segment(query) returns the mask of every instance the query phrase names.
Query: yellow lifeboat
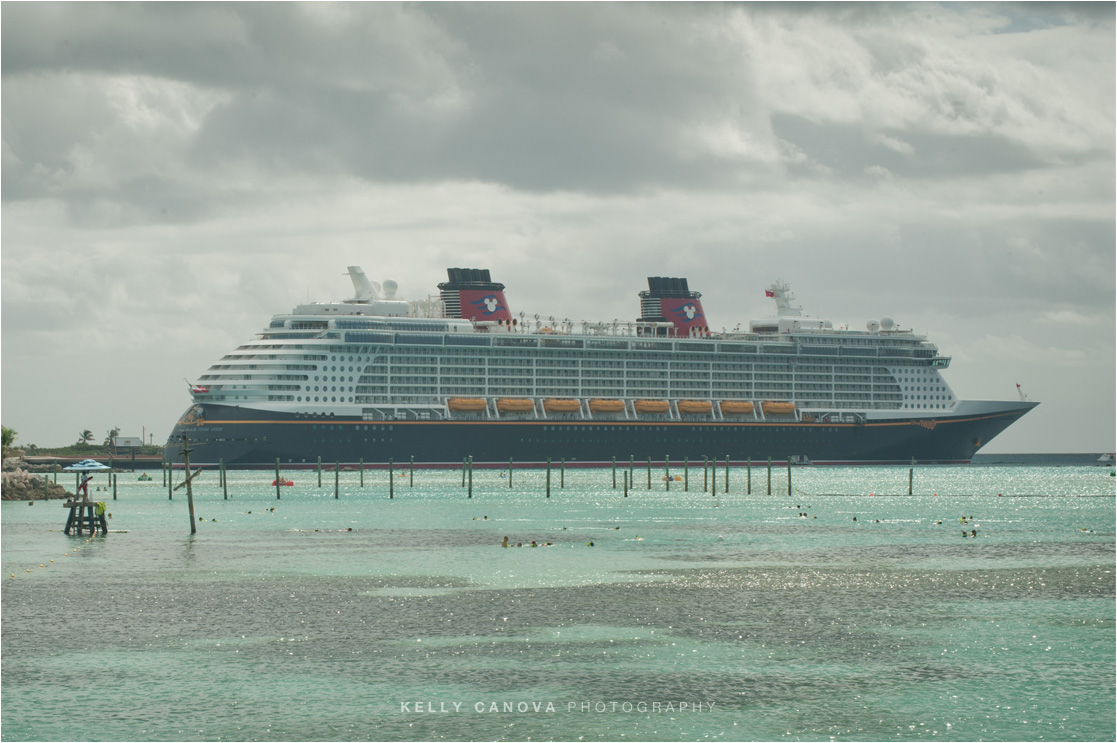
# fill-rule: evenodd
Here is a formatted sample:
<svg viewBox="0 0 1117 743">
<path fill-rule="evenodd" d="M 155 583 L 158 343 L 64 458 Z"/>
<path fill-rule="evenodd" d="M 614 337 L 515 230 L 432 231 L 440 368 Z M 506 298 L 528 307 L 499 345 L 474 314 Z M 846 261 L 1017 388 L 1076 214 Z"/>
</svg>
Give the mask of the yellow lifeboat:
<svg viewBox="0 0 1117 743">
<path fill-rule="evenodd" d="M 534 411 L 534 403 L 532 399 L 526 398 L 499 398 L 496 402 L 497 410 L 501 413 L 525 413 Z"/>
<path fill-rule="evenodd" d="M 591 399 L 589 402 L 589 408 L 591 412 L 598 413 L 623 413 L 625 409 L 625 405 L 623 400 L 615 399 Z"/>
<path fill-rule="evenodd" d="M 761 404 L 764 415 L 785 415 L 794 414 L 795 410 L 795 404 L 790 402 L 765 401 Z"/>
<path fill-rule="evenodd" d="M 637 400 L 634 404 L 635 411 L 638 413 L 655 414 L 665 414 L 669 412 L 670 407 L 668 401 L 664 400 Z"/>
<path fill-rule="evenodd" d="M 680 414 L 702 415 L 706 415 L 710 413 L 712 409 L 712 403 L 708 401 L 690 400 L 682 400 L 677 403 L 677 407 Z"/>
<path fill-rule="evenodd" d="M 451 412 L 483 412 L 486 408 L 486 401 L 482 398 L 459 398 L 455 397 L 448 399 L 447 403 L 448 407 Z"/>
<path fill-rule="evenodd" d="M 553 398 L 544 400 L 543 405 L 545 412 L 550 413 L 575 413 L 580 411 L 581 405 L 579 401 L 575 399 L 564 399 Z"/>
<path fill-rule="evenodd" d="M 724 415 L 744 415 L 751 414 L 754 410 L 754 404 L 749 401 L 741 401 L 727 400 L 721 402 L 721 410 Z"/>
</svg>

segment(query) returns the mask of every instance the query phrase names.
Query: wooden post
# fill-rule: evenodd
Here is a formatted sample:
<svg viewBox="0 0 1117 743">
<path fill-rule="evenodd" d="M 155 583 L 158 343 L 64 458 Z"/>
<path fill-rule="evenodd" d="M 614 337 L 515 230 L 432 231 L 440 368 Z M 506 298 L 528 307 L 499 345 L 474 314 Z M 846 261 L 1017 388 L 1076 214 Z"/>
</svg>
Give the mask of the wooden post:
<svg viewBox="0 0 1117 743">
<path fill-rule="evenodd" d="M 471 454 L 468 458 L 468 497 L 471 498 L 472 496 L 473 468 L 473 458 Z"/>
<path fill-rule="evenodd" d="M 665 477 L 666 491 L 669 492 L 670 490 L 671 477 L 670 473 L 669 464 L 670 464 L 669 455 L 665 455 Z"/>
<path fill-rule="evenodd" d="M 711 457 L 711 470 L 710 495 L 716 495 L 717 490 L 716 477 L 716 468 L 717 462 L 716 457 Z"/>
<path fill-rule="evenodd" d="M 317 459 L 317 467 L 318 487 L 321 488 L 322 486 L 322 468 L 321 455 Z"/>
<path fill-rule="evenodd" d="M 113 473 L 110 473 L 110 478 L 112 481 L 113 491 L 112 489 L 113 495 L 113 501 L 117 500 L 117 483 L 118 475 L 114 475 Z"/>
<path fill-rule="evenodd" d="M 220 461 L 220 466 L 221 478 L 223 490 L 223 496 L 225 500 L 228 500 L 227 473 L 222 457 Z"/>
<path fill-rule="evenodd" d="M 708 456 L 703 456 L 703 492 L 706 492 L 708 489 Z"/>
<path fill-rule="evenodd" d="M 565 459 L 564 457 L 560 459 L 560 489 L 564 489 L 565 473 Z"/>
<path fill-rule="evenodd" d="M 467 464 L 468 458 L 463 456 L 462 473 L 462 487 L 465 488 L 466 486 L 466 474 Z"/>
<path fill-rule="evenodd" d="M 165 459 L 162 463 L 163 477 L 163 486 L 167 486 L 167 477 L 168 463 Z M 55 473 L 55 477 L 57 478 L 57 473 Z"/>
<path fill-rule="evenodd" d="M 788 496 L 792 496 L 792 461 L 790 455 L 787 459 L 788 485 Z"/>
<path fill-rule="evenodd" d="M 168 500 L 173 500 L 173 492 L 174 488 L 173 483 L 173 469 L 170 462 L 168 462 L 168 475 L 166 484 L 168 489 Z"/>
<path fill-rule="evenodd" d="M 509 489 L 512 489 L 513 471 L 513 460 L 511 457 L 509 460 L 508 479 L 508 483 Z"/>
<path fill-rule="evenodd" d="M 730 459 L 729 455 L 726 455 L 725 460 L 724 492 L 727 494 L 729 493 L 729 479 L 730 463 Z"/>
<path fill-rule="evenodd" d="M 281 491 L 280 468 L 280 462 L 279 458 L 276 458 L 275 465 L 275 484 L 276 490 L 277 500 L 281 499 Z"/>
<path fill-rule="evenodd" d="M 392 458 L 389 458 L 388 463 L 389 485 L 389 498 L 394 500 L 394 463 Z"/>
<path fill-rule="evenodd" d="M 751 455 L 747 460 L 747 494 L 751 496 Z"/>
<path fill-rule="evenodd" d="M 551 470 L 551 457 L 548 456 L 546 466 L 546 497 L 549 498 L 550 494 Z"/>
<path fill-rule="evenodd" d="M 631 487 L 634 487 L 634 455 L 630 455 L 630 460 L 628 476 L 628 482 Z"/>
<path fill-rule="evenodd" d="M 184 484 L 186 485 L 188 500 L 188 509 L 189 513 L 191 534 L 196 534 L 196 522 L 193 502 L 192 497 L 192 486 L 191 482 L 192 478 L 190 471 L 189 455 L 190 451 L 188 443 L 188 437 L 184 434 L 182 450 L 184 458 L 186 477 Z"/>
<path fill-rule="evenodd" d="M 409 476 L 409 488 L 413 488 L 414 474 L 414 455 L 410 455 Z"/>
<path fill-rule="evenodd" d="M 624 498 L 628 498 L 629 480 L 629 476 L 627 472 L 623 473 Z"/>
<path fill-rule="evenodd" d="M 616 489 L 616 457 L 615 454 L 612 458 L 612 489 Z"/>
<path fill-rule="evenodd" d="M 768 457 L 767 472 L 767 494 L 771 496 L 771 464 L 772 460 L 770 456 Z"/>
<path fill-rule="evenodd" d="M 909 496 L 913 494 L 913 474 L 914 466 L 912 465 L 909 469 L 909 483 L 908 494 Z M 914 465 L 914 459 L 913 462 Z"/>
<path fill-rule="evenodd" d="M 363 488 L 364 486 L 364 480 L 363 476 L 364 466 L 364 462 L 363 457 L 359 459 L 360 487 Z"/>
<path fill-rule="evenodd" d="M 689 458 L 688 456 L 684 458 L 684 492 L 689 492 Z"/>
<path fill-rule="evenodd" d="M 651 457 L 649 456 L 647 460 L 647 489 L 650 490 L 651 488 Z"/>
</svg>

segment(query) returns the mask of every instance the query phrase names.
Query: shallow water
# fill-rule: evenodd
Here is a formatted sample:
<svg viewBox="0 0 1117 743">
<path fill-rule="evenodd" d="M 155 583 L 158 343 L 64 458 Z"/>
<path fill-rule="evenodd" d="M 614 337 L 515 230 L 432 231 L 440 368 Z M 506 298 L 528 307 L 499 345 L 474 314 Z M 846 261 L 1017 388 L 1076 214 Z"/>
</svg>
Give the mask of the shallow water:
<svg viewBox="0 0 1117 743">
<path fill-rule="evenodd" d="M 795 468 L 789 497 L 786 470 L 773 469 L 770 496 L 765 467 L 753 467 L 749 495 L 744 468 L 733 468 L 728 495 L 719 468 L 717 496 L 702 492 L 702 467 L 666 492 L 661 471 L 636 469 L 629 497 L 611 487 L 610 470 L 566 470 L 564 489 L 555 470 L 548 499 L 542 470 L 515 471 L 513 489 L 498 470 L 476 470 L 470 499 L 459 472 L 416 470 L 414 488 L 398 476 L 389 500 L 387 472 L 342 472 L 336 498 L 333 473 L 286 472 L 295 483 L 277 501 L 269 473 L 231 472 L 228 501 L 211 473 L 202 474 L 194 495 L 197 533 L 191 536 L 185 493 L 120 475 L 117 500 L 99 492 L 113 514 L 108 537 L 64 536 L 65 511 L 55 502 L 3 505 L 2 740 L 427 740 L 431 739 L 1016 740 L 1110 740 L 1114 738 L 1114 479 L 1104 467 L 917 467 L 908 496 L 908 467 Z M 554 542 L 553 546 L 501 549 L 506 534 L 514 542 Z"/>
</svg>

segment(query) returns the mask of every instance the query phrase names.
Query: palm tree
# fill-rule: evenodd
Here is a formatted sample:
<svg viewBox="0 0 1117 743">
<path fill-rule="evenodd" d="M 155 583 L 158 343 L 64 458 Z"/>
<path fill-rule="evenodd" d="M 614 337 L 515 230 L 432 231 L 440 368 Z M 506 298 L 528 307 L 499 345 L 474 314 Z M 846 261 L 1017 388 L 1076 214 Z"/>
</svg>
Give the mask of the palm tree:
<svg viewBox="0 0 1117 743">
<path fill-rule="evenodd" d="M 86 429 L 79 434 L 79 438 L 77 443 L 82 444 L 89 444 L 94 438 L 94 436 L 90 430 Z"/>
<path fill-rule="evenodd" d="M 0 426 L 0 433 L 2 433 L 2 446 L 5 448 L 11 447 L 17 437 L 17 432 L 4 426 Z"/>
</svg>

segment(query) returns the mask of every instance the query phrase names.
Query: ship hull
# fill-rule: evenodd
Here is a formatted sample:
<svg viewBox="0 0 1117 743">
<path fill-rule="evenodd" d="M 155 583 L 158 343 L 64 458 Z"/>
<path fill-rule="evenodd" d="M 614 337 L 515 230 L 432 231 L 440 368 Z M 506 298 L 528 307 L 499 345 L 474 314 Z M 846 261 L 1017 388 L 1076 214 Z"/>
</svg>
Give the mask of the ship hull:
<svg viewBox="0 0 1117 743">
<path fill-rule="evenodd" d="M 521 465 L 564 460 L 582 465 L 603 464 L 616 460 L 693 461 L 708 457 L 739 462 L 768 460 L 839 464 L 967 463 L 979 448 L 1031 409 L 1030 403 L 966 416 L 900 419 L 854 423 L 793 422 L 537 420 L 493 421 L 373 421 L 337 416 L 321 418 L 220 405 L 193 406 L 174 428 L 167 446 L 168 461 L 181 465 L 183 436 L 189 442 L 191 464 L 252 468 L 274 467 L 277 459 L 285 468 L 315 466 L 318 462 L 373 466 L 411 461 L 428 466 L 459 464 L 470 456 L 476 465 L 506 465 L 510 459 Z"/>
</svg>

